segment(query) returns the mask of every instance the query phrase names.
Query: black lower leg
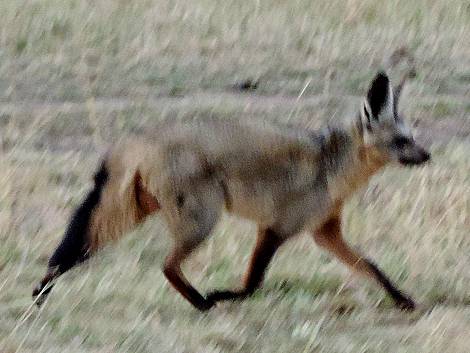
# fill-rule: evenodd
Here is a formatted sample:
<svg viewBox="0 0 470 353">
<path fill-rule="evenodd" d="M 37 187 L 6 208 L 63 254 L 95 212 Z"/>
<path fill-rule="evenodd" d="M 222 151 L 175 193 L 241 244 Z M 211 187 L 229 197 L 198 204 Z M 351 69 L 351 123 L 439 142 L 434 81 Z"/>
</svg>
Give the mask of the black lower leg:
<svg viewBox="0 0 470 353">
<path fill-rule="evenodd" d="M 368 260 L 365 260 L 377 280 L 383 287 L 391 297 L 394 301 L 397 306 L 404 310 L 411 310 L 415 309 L 415 304 L 413 300 L 398 289 L 376 265 L 372 262 Z"/>
<path fill-rule="evenodd" d="M 210 302 L 224 301 L 233 300 L 240 300 L 245 298 L 251 294 L 252 293 L 248 293 L 245 289 L 241 289 L 239 290 L 216 290 L 208 293 L 207 298 Z"/>
</svg>

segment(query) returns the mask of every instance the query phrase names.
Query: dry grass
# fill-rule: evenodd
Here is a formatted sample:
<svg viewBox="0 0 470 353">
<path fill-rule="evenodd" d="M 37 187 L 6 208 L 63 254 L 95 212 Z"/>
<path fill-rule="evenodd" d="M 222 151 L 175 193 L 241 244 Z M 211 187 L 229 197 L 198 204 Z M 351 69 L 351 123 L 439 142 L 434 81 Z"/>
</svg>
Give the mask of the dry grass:
<svg viewBox="0 0 470 353">
<path fill-rule="evenodd" d="M 467 352 L 470 341 L 470 214 L 470 130 L 469 113 L 470 53 L 469 41 L 470 5 L 462 0 L 413 1 L 321 0 L 231 2 L 202 0 L 198 1 L 22 1 L 5 0 L 0 3 L 0 215 L 0 352 Z M 418 77 L 409 85 L 403 107 L 434 154 L 433 164 L 421 169 L 391 169 L 374 179 L 367 190 L 350 201 L 344 218 L 349 240 L 356 244 L 422 304 L 422 309 L 413 314 L 399 313 L 376 287 L 350 275 L 345 269 L 315 248 L 308 236 L 303 235 L 284 247 L 273 262 L 265 287 L 252 298 L 240 303 L 222 305 L 207 314 L 198 313 L 171 290 L 158 269 L 169 246 L 164 225 L 157 219 L 144 225 L 112 249 L 108 249 L 85 266 L 63 277 L 41 310 L 31 306 L 31 288 L 42 275 L 48 258 L 60 237 L 71 209 L 81 201 L 101 151 L 118 135 L 152 129 L 159 120 L 211 116 L 223 118 L 260 118 L 298 121 L 313 127 L 328 119 L 342 119 L 354 107 L 372 75 L 392 52 L 405 44 L 416 58 Z M 202 290 L 237 285 L 254 241 L 254 225 L 226 217 L 206 246 L 187 264 L 187 275 Z M 261 80 L 257 93 L 241 94 L 230 89 L 234 82 L 249 78 Z M 302 98 L 295 98 L 305 88 Z"/>
</svg>

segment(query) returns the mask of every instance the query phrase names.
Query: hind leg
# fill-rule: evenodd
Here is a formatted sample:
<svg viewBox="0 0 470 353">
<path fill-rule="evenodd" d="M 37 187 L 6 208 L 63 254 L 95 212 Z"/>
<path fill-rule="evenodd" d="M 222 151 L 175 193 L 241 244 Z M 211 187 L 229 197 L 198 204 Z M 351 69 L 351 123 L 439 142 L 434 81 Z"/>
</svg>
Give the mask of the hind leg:
<svg viewBox="0 0 470 353">
<path fill-rule="evenodd" d="M 214 305 L 215 301 L 204 298 L 189 282 L 184 275 L 181 269 L 181 265 L 189 256 L 208 236 L 219 219 L 223 202 L 223 193 L 215 187 L 207 185 L 191 193 L 179 192 L 174 194 L 174 200 L 169 208 L 163 208 L 171 232 L 174 238 L 174 246 L 164 263 L 163 272 L 165 276 L 174 288 L 195 307 L 202 311 L 208 310 Z"/>
<path fill-rule="evenodd" d="M 167 279 L 176 290 L 196 308 L 201 311 L 205 311 L 211 308 L 216 303 L 213 301 L 205 298 L 191 285 L 182 272 L 181 267 L 182 262 L 190 255 L 194 248 L 184 248 L 176 246 L 167 257 L 164 264 L 163 273 Z"/>
<path fill-rule="evenodd" d="M 209 300 L 217 301 L 242 299 L 252 294 L 262 283 L 267 268 L 277 249 L 283 244 L 287 237 L 282 237 L 270 228 L 264 229 L 258 231 L 258 236 L 256 245 L 251 258 L 250 263 L 244 278 L 243 288 L 238 290 L 224 290 L 211 292 L 208 296 Z"/>
</svg>

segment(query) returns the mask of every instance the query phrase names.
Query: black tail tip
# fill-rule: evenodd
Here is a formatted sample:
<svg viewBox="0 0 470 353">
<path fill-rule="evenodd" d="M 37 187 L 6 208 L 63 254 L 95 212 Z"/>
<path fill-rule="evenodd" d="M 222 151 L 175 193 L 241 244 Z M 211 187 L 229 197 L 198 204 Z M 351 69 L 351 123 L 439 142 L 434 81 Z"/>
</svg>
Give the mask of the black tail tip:
<svg viewBox="0 0 470 353">
<path fill-rule="evenodd" d="M 34 288 L 32 295 L 34 301 L 35 299 L 35 304 L 39 307 L 44 303 L 48 296 L 48 295 L 52 289 L 53 285 L 53 284 L 48 287 L 44 290 L 44 286 L 42 288 L 40 284 Z"/>
<path fill-rule="evenodd" d="M 32 295 L 33 298 L 38 306 L 41 306 L 54 286 L 54 283 L 50 283 L 59 275 L 57 273 L 53 272 L 48 272 L 44 278 L 39 282 L 33 290 Z"/>
</svg>

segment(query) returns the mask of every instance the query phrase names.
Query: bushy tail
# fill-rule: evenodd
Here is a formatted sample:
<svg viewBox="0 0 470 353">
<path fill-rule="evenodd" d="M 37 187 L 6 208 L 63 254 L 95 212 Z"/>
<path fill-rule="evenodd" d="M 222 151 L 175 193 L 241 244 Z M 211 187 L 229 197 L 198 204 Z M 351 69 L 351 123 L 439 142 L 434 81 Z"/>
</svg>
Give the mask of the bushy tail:
<svg viewBox="0 0 470 353">
<path fill-rule="evenodd" d="M 139 196 L 142 182 L 139 172 L 134 164 L 126 166 L 125 159 L 121 156 L 117 155 L 104 160 L 94 177 L 94 187 L 88 194 L 81 205 L 74 212 L 61 242 L 49 260 L 47 273 L 33 291 L 33 297 L 41 293 L 46 294 L 51 290 L 50 282 L 74 266 L 83 262 L 91 255 L 108 243 L 118 239 L 144 219 L 146 213 L 139 201 Z M 37 300 L 39 304 L 44 300 Z"/>
</svg>

